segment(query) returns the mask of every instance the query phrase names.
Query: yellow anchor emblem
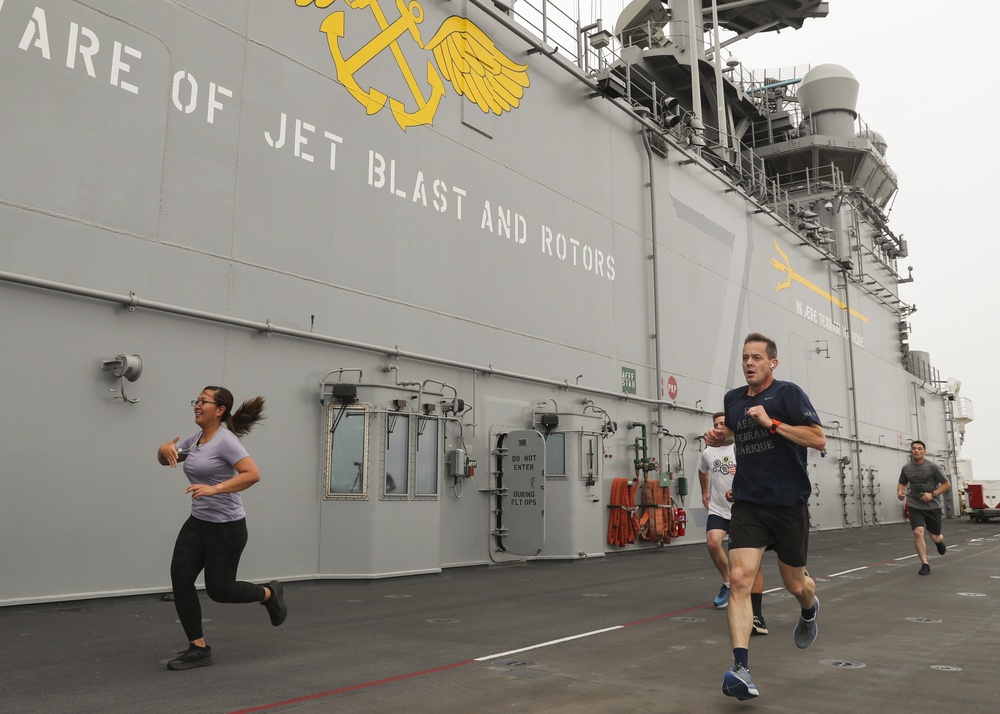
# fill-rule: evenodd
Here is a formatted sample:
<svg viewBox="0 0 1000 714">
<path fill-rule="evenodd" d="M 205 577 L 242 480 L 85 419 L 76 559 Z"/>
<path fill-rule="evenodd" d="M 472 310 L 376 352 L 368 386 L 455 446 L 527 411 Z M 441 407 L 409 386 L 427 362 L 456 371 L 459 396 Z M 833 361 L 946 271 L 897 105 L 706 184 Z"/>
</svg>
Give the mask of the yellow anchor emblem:
<svg viewBox="0 0 1000 714">
<path fill-rule="evenodd" d="M 527 65 L 518 65 L 503 54 L 483 31 L 467 19 L 455 15 L 447 18 L 432 39 L 424 44 L 418 27 L 425 19 L 423 8 L 417 0 L 394 0 L 401 17 L 390 23 L 377 0 L 345 0 L 352 9 L 370 8 L 380 32 L 350 57 L 345 57 L 339 46 L 345 32 L 345 13 L 337 12 L 326 17 L 319 28 L 326 35 L 339 80 L 368 113 L 373 115 L 388 105 L 399 126 L 405 130 L 411 126 L 431 124 L 446 89 L 441 74 L 449 80 L 456 91 L 478 105 L 484 113 L 500 114 L 518 107 L 524 88 L 528 86 Z M 353 75 L 386 48 L 390 51 L 404 77 L 417 108 L 408 112 L 405 102 L 388 96 L 376 88 L 363 89 Z M 398 42 L 407 32 L 421 49 L 432 50 L 438 69 L 430 60 L 427 64 L 427 82 L 431 92 L 425 97 L 408 63 Z M 329 7 L 336 0 L 294 0 L 301 8 L 313 4 L 319 8 Z"/>
<path fill-rule="evenodd" d="M 776 292 L 790 288 L 793 282 L 796 282 L 824 298 L 837 307 L 843 310 L 848 309 L 845 303 L 797 273 L 792 269 L 788 256 L 779 246 L 776 239 L 773 239 L 775 249 L 782 259 L 782 262 L 772 257 L 770 263 L 776 270 L 787 275 L 787 279 L 778 283 L 776 287 Z M 851 315 L 857 318 L 864 323 L 868 323 L 869 319 L 864 315 L 851 308 L 849 311 Z"/>
</svg>

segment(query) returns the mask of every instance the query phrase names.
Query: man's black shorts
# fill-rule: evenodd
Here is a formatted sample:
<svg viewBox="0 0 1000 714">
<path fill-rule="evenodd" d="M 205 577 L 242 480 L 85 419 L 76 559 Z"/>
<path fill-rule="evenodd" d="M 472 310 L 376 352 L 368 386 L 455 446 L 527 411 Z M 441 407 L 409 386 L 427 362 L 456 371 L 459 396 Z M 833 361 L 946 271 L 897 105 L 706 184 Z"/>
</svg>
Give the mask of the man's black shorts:
<svg viewBox="0 0 1000 714">
<path fill-rule="evenodd" d="M 706 531 L 717 530 L 729 531 L 729 520 L 715 514 L 709 514 L 707 518 L 706 527 Z"/>
<path fill-rule="evenodd" d="M 941 535 L 942 521 L 942 513 L 941 509 L 928 510 L 926 509 L 916 509 L 911 506 L 909 510 L 909 517 L 911 528 L 924 527 L 928 533 L 936 535 Z"/>
<path fill-rule="evenodd" d="M 758 548 L 772 546 L 781 562 L 792 567 L 806 567 L 807 559 L 809 524 L 808 505 L 803 503 L 793 507 L 768 506 L 737 500 L 733 505 L 729 532 L 730 550 L 741 548 Z"/>
</svg>

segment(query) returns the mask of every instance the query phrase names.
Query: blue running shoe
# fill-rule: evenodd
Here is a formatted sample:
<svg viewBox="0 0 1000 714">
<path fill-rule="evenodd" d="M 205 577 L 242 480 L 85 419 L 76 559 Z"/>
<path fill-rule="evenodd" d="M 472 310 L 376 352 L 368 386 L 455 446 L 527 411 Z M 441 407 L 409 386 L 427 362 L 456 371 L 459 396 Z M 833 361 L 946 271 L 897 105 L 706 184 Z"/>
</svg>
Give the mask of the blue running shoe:
<svg viewBox="0 0 1000 714">
<path fill-rule="evenodd" d="M 750 676 L 749 671 L 739 664 L 734 664 L 733 668 L 725 673 L 722 686 L 723 693 L 727 696 L 734 697 L 741 701 L 758 697 L 759 693 Z"/>
<path fill-rule="evenodd" d="M 714 598 L 713 604 L 716 608 L 723 609 L 727 607 L 730 595 L 730 586 L 723 583 L 718 595 Z"/>
<path fill-rule="evenodd" d="M 817 596 L 815 600 L 815 613 L 812 620 L 806 620 L 802 618 L 801 613 L 798 623 L 793 632 L 793 639 L 796 646 L 801 649 L 808 648 L 816 639 L 818 635 L 818 626 L 817 622 L 818 618 L 819 601 Z"/>
</svg>

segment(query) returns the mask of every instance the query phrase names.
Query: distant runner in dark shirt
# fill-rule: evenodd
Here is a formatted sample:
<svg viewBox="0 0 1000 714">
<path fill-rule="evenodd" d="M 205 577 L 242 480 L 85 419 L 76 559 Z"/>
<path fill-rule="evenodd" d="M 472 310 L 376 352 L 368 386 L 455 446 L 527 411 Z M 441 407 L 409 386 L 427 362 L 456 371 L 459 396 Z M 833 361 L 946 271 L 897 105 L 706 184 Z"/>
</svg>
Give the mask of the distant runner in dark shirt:
<svg viewBox="0 0 1000 714">
<path fill-rule="evenodd" d="M 915 548 L 922 564 L 918 575 L 930 575 L 930 568 L 927 558 L 924 536 L 926 531 L 936 546 L 938 553 L 943 556 L 946 552 L 946 547 L 942 533 L 942 508 L 938 496 L 949 490 L 951 485 L 947 478 L 936 464 L 926 460 L 926 445 L 921 440 L 914 440 L 911 445 L 911 462 L 902 467 L 896 494 L 900 500 L 907 498 L 910 523 L 913 531 Z"/>
</svg>

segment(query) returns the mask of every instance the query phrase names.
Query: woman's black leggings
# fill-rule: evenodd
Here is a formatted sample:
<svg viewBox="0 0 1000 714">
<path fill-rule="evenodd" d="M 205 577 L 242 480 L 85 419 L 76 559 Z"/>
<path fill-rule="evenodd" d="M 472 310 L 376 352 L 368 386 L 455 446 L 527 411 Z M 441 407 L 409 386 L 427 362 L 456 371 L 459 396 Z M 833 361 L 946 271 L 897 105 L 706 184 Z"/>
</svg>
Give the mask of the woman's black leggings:
<svg viewBox="0 0 1000 714">
<path fill-rule="evenodd" d="M 203 637 L 201 606 L 195 585 L 198 576 L 204 569 L 207 594 L 213 601 L 227 603 L 242 603 L 261 602 L 266 594 L 263 586 L 235 580 L 240 558 L 248 539 L 246 519 L 224 523 L 213 523 L 189 517 L 179 532 L 175 545 L 170 569 L 176 612 L 190 642 Z"/>
</svg>

